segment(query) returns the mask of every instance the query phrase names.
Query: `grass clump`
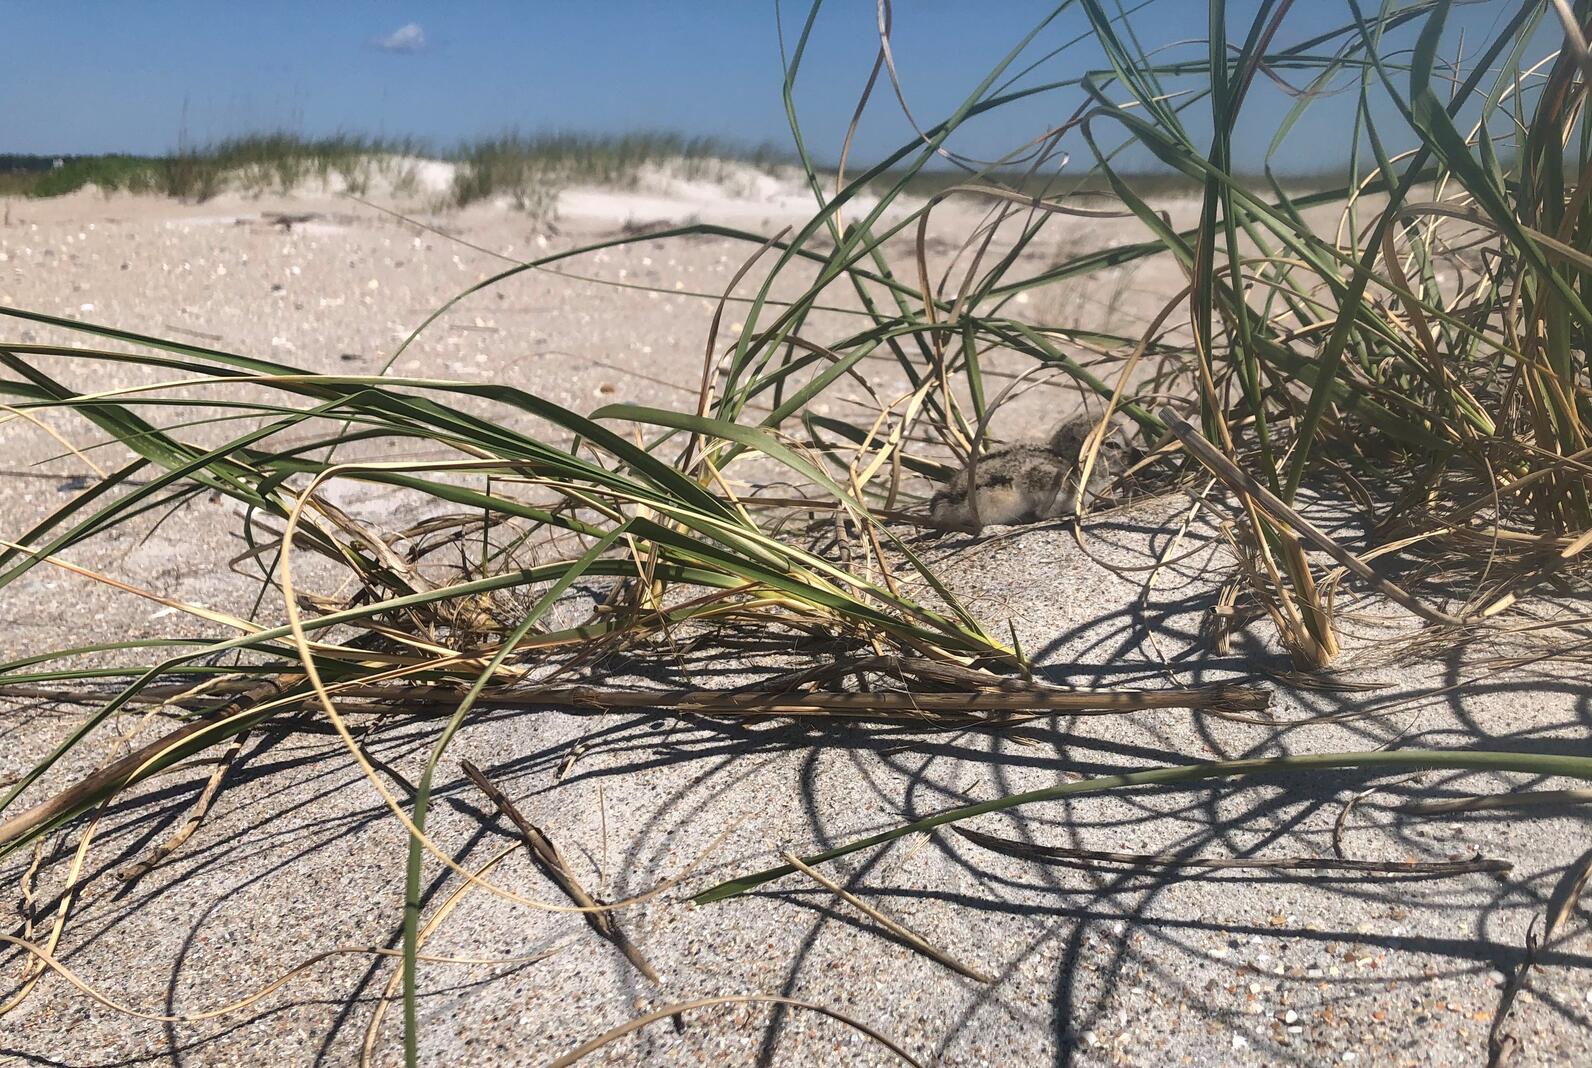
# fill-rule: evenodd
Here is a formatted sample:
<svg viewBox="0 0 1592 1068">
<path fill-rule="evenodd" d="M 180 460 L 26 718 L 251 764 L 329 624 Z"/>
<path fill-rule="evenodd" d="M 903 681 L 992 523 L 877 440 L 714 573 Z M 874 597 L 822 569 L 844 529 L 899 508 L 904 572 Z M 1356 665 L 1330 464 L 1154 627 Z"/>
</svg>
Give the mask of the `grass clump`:
<svg viewBox="0 0 1592 1068">
<path fill-rule="evenodd" d="M 416 148 L 413 142 L 343 135 L 311 140 L 281 132 L 243 136 L 200 148 L 186 148 L 165 157 L 122 155 L 64 157 L 57 160 L 45 157 L 13 157 L 0 163 L 0 188 L 9 193 L 33 197 L 59 196 L 93 185 L 104 192 L 155 193 L 201 203 L 228 188 L 250 193 L 291 192 L 310 180 L 324 183 L 335 176 L 345 190 L 362 194 L 385 160 L 413 155 Z"/>
<path fill-rule="evenodd" d="M 33 157 L 18 157 L 10 161 L 10 166 L 0 169 L 0 193 L 34 197 L 49 197 L 69 194 L 92 184 L 106 193 L 120 192 L 139 193 L 163 191 L 160 163 L 147 158 L 127 155 L 108 155 L 81 157 L 67 157 L 56 160 Z"/>
<path fill-rule="evenodd" d="M 780 155 L 768 147 L 748 151 L 712 138 L 648 132 L 612 136 L 565 133 L 529 135 L 513 132 L 463 144 L 453 153 L 458 165 L 453 187 L 453 202 L 460 207 L 497 197 L 507 197 L 516 208 L 541 218 L 550 214 L 561 189 L 576 183 L 624 189 L 634 187 L 646 168 L 667 168 L 674 177 L 719 180 L 728 175 L 727 161 L 739 161 L 766 168 L 780 161 Z"/>
</svg>

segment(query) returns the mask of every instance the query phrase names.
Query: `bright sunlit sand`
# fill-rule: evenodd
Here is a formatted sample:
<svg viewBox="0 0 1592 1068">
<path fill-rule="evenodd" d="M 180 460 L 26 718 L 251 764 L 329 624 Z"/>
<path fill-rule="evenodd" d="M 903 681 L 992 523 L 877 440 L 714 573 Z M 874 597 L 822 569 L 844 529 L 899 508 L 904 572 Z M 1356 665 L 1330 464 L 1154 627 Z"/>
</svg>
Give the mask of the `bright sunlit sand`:
<svg viewBox="0 0 1592 1068">
<path fill-rule="evenodd" d="M 74 10 L 76 31 L 18 12 L 18 106 L 0 158 L 0 879 L 15 907 L 0 927 L 0 1064 L 1537 1065 L 1592 1063 L 1587 930 L 1587 613 L 1589 348 L 1584 36 L 1571 5 L 1422 6 L 1357 21 L 1350 6 L 1212 5 L 1097 8 L 848 7 L 807 11 L 651 9 L 536 11 L 483 5 L 379 23 L 374 14 Z M 229 99 L 195 88 L 227 74 Z"/>
</svg>

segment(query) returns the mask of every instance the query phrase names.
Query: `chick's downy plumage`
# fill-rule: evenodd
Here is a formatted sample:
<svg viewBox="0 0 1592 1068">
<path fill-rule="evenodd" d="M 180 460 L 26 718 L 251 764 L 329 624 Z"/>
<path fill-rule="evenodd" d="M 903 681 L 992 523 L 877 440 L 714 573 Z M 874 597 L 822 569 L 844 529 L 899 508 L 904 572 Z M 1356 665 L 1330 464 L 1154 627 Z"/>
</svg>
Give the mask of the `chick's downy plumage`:
<svg viewBox="0 0 1592 1068">
<path fill-rule="evenodd" d="M 1016 443 L 991 449 L 955 475 L 930 501 L 930 524 L 938 529 L 976 532 L 986 525 L 1013 525 L 1066 516 L 1075 510 L 1080 452 L 1096 421 L 1084 416 L 1064 421 L 1044 443 Z M 1132 463 L 1133 451 L 1121 427 L 1111 426 L 1090 474 L 1088 491 L 1099 494 Z"/>
</svg>

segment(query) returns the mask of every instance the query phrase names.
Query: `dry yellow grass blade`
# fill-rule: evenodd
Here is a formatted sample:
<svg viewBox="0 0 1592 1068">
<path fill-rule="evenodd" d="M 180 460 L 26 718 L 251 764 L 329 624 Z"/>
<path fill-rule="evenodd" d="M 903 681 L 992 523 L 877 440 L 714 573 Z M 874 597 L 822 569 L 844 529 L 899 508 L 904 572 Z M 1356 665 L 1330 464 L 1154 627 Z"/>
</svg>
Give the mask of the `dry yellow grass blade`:
<svg viewBox="0 0 1592 1068">
<path fill-rule="evenodd" d="M 873 920 L 891 934 L 905 942 L 915 950 L 955 972 L 981 983 L 989 984 L 994 981 L 991 977 L 957 960 L 931 944 L 922 936 L 850 892 L 806 864 L 789 851 L 782 851 L 782 858 L 798 870 Z"/>
<path fill-rule="evenodd" d="M 552 1062 L 549 1068 L 565 1068 L 619 1039 L 663 1019 L 668 1019 L 696 1009 L 729 1004 L 781 1004 L 822 1014 L 858 1031 L 884 1046 L 902 1060 L 915 1068 L 926 1068 L 923 1064 L 882 1033 L 864 1023 L 828 1007 L 799 999 L 776 994 L 752 994 L 705 998 L 667 1005 L 605 1032 Z"/>
<path fill-rule="evenodd" d="M 120 1014 L 154 1022 L 191 1024 L 232 1014 L 260 1001 L 318 963 L 338 956 L 359 955 L 402 958 L 402 951 L 380 946 L 337 947 L 314 954 L 263 986 L 240 998 L 209 1009 L 187 1014 L 168 1014 L 147 1012 L 120 1003 L 87 982 L 43 947 L 0 932 L 0 944 L 13 946 L 36 959 L 91 999 Z M 417 958 L 430 963 L 502 966 L 537 962 L 563 950 L 563 945 L 536 954 L 505 958 L 485 958 L 424 955 Z"/>
</svg>

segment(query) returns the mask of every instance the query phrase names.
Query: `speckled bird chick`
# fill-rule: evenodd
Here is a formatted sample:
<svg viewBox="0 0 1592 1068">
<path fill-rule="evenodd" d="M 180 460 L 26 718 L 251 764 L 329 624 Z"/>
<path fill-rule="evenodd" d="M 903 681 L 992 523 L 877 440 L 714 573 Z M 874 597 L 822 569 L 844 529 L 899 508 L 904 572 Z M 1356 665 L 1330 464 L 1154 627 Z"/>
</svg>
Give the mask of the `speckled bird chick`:
<svg viewBox="0 0 1592 1068">
<path fill-rule="evenodd" d="M 977 533 L 984 525 L 1014 525 L 1069 515 L 1074 511 L 1077 493 L 1076 480 L 1083 443 L 1096 422 L 1085 415 L 1064 421 L 1044 443 L 1020 442 L 993 448 L 984 453 L 976 464 L 957 473 L 931 500 L 929 522 L 937 529 Z M 1089 477 L 1089 491 L 1099 493 L 1132 464 L 1135 453 L 1120 425 L 1112 424 Z M 976 502 L 969 498 L 969 471 L 977 481 Z"/>
</svg>

